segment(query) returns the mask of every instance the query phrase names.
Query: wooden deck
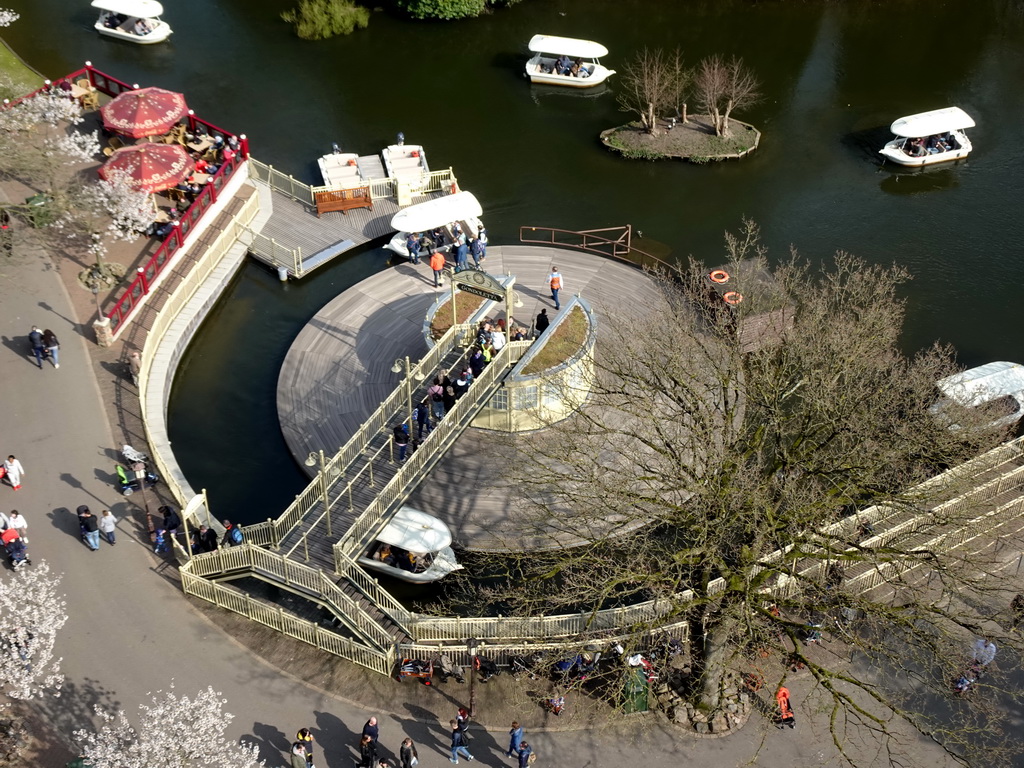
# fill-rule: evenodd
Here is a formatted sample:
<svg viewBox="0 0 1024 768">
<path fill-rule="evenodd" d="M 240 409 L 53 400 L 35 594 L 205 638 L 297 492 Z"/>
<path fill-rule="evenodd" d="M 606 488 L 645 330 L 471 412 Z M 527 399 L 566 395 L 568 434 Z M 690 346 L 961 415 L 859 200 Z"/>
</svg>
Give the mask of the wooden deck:
<svg viewBox="0 0 1024 768">
<path fill-rule="evenodd" d="M 434 289 L 431 270 L 424 262 L 417 266 L 405 263 L 380 273 L 345 291 L 318 312 L 296 338 L 283 363 L 277 391 L 278 413 L 285 439 L 300 466 L 310 451 L 335 452 L 403 379 L 390 371 L 395 359 L 407 355 L 416 360 L 428 350 L 421 334 L 426 312 L 440 293 Z M 470 428 L 436 467 L 429 480 L 414 491 L 409 503 L 448 522 L 460 547 L 489 551 L 537 546 L 518 537 L 510 521 L 515 510 L 494 466 L 495 433 Z M 563 307 L 571 294 L 581 293 L 598 313 L 616 306 L 657 308 L 661 294 L 655 283 L 635 267 L 583 252 L 536 246 L 490 246 L 484 267 L 494 275 L 515 274 L 522 307 L 515 310 L 514 321 L 529 326 L 543 306 L 556 316 L 546 282 L 552 264 L 557 264 L 566 286 L 561 293 Z"/>
<path fill-rule="evenodd" d="M 273 189 L 263 181 L 252 179 L 253 184 L 270 192 L 270 196 L 262 195 L 261 200 L 271 200 L 272 210 L 269 219 L 260 231 L 263 236 L 273 239 L 279 245 L 289 249 L 301 248 L 305 270 L 309 271 L 330 259 L 317 258 L 318 253 L 329 252 L 331 258 L 373 240 L 394 233 L 389 222 L 402 207 L 392 198 L 374 198 L 372 209 L 362 208 L 341 212 L 324 213 L 319 219 L 313 202 L 300 202 L 288 195 Z M 255 257 L 275 268 L 279 266 L 291 267 L 291 263 L 279 263 L 254 252 Z M 414 197 L 413 204 L 425 202 L 443 194 L 439 192 Z"/>
</svg>

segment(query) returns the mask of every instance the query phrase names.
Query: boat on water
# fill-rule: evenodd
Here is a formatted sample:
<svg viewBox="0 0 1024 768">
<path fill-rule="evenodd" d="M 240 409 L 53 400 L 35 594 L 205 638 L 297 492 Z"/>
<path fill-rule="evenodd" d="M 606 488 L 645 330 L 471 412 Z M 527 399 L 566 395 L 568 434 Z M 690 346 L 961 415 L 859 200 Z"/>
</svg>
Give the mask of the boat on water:
<svg viewBox="0 0 1024 768">
<path fill-rule="evenodd" d="M 387 176 L 395 179 L 401 184 L 407 184 L 413 192 L 426 186 L 430 173 L 424 149 L 421 145 L 404 145 L 404 136 L 402 141 L 397 144 L 389 145 L 381 152 Z"/>
<path fill-rule="evenodd" d="M 100 15 L 94 26 L 99 34 L 138 44 L 152 44 L 164 41 L 173 33 L 171 27 L 159 17 L 163 14 L 163 6 L 155 0 L 93 0 L 91 6 L 100 10 Z"/>
<path fill-rule="evenodd" d="M 430 583 L 464 567 L 458 563 L 451 547 L 452 535 L 447 525 L 436 517 L 410 507 L 403 505 L 379 534 L 358 562 L 363 567 L 412 583 Z"/>
<path fill-rule="evenodd" d="M 529 41 L 528 48 L 534 55 L 526 63 L 525 71 L 532 83 L 545 84 L 577 88 L 591 88 L 604 82 L 616 72 L 600 64 L 599 58 L 608 55 L 608 50 L 602 45 L 593 41 L 538 34 Z"/>
<path fill-rule="evenodd" d="M 324 182 L 325 186 L 336 189 L 348 189 L 363 186 L 364 182 L 358 164 L 358 155 L 354 153 L 343 153 L 335 143 L 332 152 L 319 158 L 318 163 Z"/>
<path fill-rule="evenodd" d="M 949 107 L 899 118 L 890 126 L 895 138 L 887 143 L 880 151 L 885 158 L 903 166 L 924 166 L 966 158 L 973 148 L 964 131 L 975 126 L 974 120 L 959 107 Z"/>
<path fill-rule="evenodd" d="M 946 424 L 949 429 L 955 431 L 962 428 L 957 416 L 958 409 L 986 408 L 991 410 L 992 419 L 986 426 L 991 428 L 1010 427 L 1019 421 L 1024 413 L 1024 365 L 1005 361 L 996 361 L 963 371 L 941 379 L 936 384 L 941 398 L 929 408 L 929 412 Z"/>
<path fill-rule="evenodd" d="M 409 234 L 429 233 L 437 229 L 442 229 L 447 243 L 452 243 L 453 237 L 452 224 L 459 223 L 462 230 L 467 236 L 477 236 L 483 226 L 481 220 L 482 208 L 478 200 L 471 192 L 462 191 L 405 208 L 392 217 L 391 225 L 397 232 L 384 247 L 402 257 L 409 259 L 409 253 L 406 243 Z M 440 248 L 446 243 L 435 243 Z"/>
</svg>

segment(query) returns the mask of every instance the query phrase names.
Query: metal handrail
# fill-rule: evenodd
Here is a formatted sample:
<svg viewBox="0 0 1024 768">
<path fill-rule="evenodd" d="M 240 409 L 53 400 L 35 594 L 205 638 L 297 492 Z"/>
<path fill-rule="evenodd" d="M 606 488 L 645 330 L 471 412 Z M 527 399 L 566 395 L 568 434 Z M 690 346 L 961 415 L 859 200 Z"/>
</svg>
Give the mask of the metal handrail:
<svg viewBox="0 0 1024 768">
<path fill-rule="evenodd" d="M 581 231 L 567 230 L 549 227 L 520 226 L 519 241 L 525 243 L 574 248 L 612 258 L 642 269 L 654 269 L 670 273 L 675 271 L 675 267 L 667 262 L 632 246 L 631 241 L 631 225 L 620 227 L 589 231 Z M 623 230 L 626 242 L 624 246 L 622 240 L 605 237 L 597 232 L 619 230 Z M 583 239 L 582 244 L 557 240 L 558 234 Z M 596 246 L 611 246 L 611 251 L 603 250 Z M 639 261 L 629 257 L 634 254 L 640 256 Z M 537 232 L 548 236 L 541 238 L 536 237 Z"/>
</svg>

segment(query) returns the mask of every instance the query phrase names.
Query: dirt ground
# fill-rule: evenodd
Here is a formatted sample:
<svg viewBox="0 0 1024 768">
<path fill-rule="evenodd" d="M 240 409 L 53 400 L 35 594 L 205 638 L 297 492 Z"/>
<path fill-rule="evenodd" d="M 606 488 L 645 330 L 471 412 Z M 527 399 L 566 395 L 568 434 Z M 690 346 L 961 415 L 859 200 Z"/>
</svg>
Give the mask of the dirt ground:
<svg viewBox="0 0 1024 768">
<path fill-rule="evenodd" d="M 676 123 L 672 129 L 666 121 L 658 121 L 658 135 L 649 134 L 642 130 L 639 123 L 632 123 L 607 130 L 601 134 L 601 141 L 608 147 L 631 159 L 647 159 L 678 158 L 701 162 L 734 157 L 757 146 L 761 134 L 751 125 L 730 119 L 731 137 L 716 137 L 710 117 L 697 115 L 688 117 L 688 123 Z"/>
</svg>

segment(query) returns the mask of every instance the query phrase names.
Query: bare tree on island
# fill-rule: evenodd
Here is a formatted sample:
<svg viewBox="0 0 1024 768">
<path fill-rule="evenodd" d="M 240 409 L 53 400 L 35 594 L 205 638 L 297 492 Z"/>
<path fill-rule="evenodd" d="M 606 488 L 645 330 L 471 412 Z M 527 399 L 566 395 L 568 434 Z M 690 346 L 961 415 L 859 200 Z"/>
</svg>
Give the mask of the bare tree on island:
<svg viewBox="0 0 1024 768">
<path fill-rule="evenodd" d="M 686 96 L 693 75 L 685 65 L 681 52 L 678 48 L 669 53 L 659 49 L 652 50 L 644 48 L 633 60 L 626 64 L 620 79 L 618 102 L 622 111 L 630 112 L 637 115 L 645 132 L 654 135 L 658 134 L 657 119 L 668 112 L 681 114 L 685 123 L 686 117 Z"/>
<path fill-rule="evenodd" d="M 880 751 L 894 753 L 910 727 L 930 735 L 956 759 L 976 739 L 989 757 L 1001 715 L 994 703 L 999 676 L 992 672 L 968 706 L 951 691 L 951 678 L 964 669 L 975 636 L 995 632 L 1000 643 L 1021 644 L 992 621 L 1006 606 L 989 534 L 961 546 L 958 531 L 985 532 L 978 504 L 958 503 L 925 512 L 984 471 L 976 464 L 953 480 L 939 473 L 996 444 L 1003 436 L 981 427 L 992 414 L 962 414 L 962 430 L 950 431 L 927 410 L 935 399 L 934 382 L 955 369 L 950 349 L 934 347 L 908 357 L 899 348 L 905 308 L 897 293 L 909 277 L 903 269 L 875 267 L 843 253 L 819 271 L 797 256 L 769 271 L 752 224 L 729 239 L 727 273 L 743 300 L 730 309 L 711 288 L 706 267 L 695 263 L 664 279 L 664 306 L 603 319 L 592 392 L 576 416 L 538 432 L 508 460 L 510 486 L 519 488 L 528 511 L 518 523 L 523 531 L 539 538 L 565 527 L 584 542 L 580 547 L 511 554 L 508 582 L 465 596 L 475 609 L 489 602 L 497 613 L 530 616 L 590 611 L 650 601 L 631 627 L 627 651 L 651 649 L 652 632 L 678 624 L 688 628 L 689 647 L 681 693 L 702 714 L 721 713 L 741 674 L 760 678 L 768 697 L 797 670 L 815 683 L 812 699 L 799 702 L 799 710 L 824 709 L 836 748 L 852 763 L 871 764 Z M 620 695 L 622 678 L 613 678 L 605 692 Z M 824 631 L 827 647 L 812 641 Z"/>
<path fill-rule="evenodd" d="M 694 78 L 694 92 L 699 106 L 711 116 L 716 134 L 722 136 L 730 136 L 730 117 L 733 111 L 744 109 L 760 101 L 759 82 L 751 70 L 744 64 L 742 59 L 734 57 L 727 60 L 717 54 L 702 60 L 696 71 Z"/>
</svg>

